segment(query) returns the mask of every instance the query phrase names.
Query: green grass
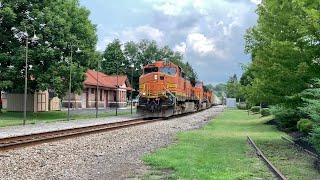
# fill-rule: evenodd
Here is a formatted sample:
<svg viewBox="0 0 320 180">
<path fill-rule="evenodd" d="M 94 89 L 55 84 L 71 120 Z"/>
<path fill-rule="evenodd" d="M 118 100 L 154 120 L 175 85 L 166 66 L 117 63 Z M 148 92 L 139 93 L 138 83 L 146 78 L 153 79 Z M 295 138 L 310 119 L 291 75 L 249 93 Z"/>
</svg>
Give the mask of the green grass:
<svg viewBox="0 0 320 180">
<path fill-rule="evenodd" d="M 248 116 L 246 111 L 234 110 L 228 110 L 207 125 L 202 129 L 186 132 L 179 133 L 177 136 L 177 143 L 152 154 L 146 155 L 143 159 L 146 163 L 161 171 L 161 169 L 170 169 L 174 170 L 169 179 L 265 179 L 273 179 L 274 177 L 263 162 L 258 158 L 246 140 L 247 135 L 251 136 L 261 148 L 263 152 L 267 148 L 266 154 L 274 163 L 286 175 L 291 179 L 316 179 L 320 177 L 316 170 L 312 168 L 312 163 L 308 157 L 303 153 L 296 150 L 279 138 L 286 135 L 278 130 L 273 126 L 263 124 L 271 118 L 259 118 L 259 115 L 252 115 Z M 145 179 L 152 179 L 152 173 Z"/>
<path fill-rule="evenodd" d="M 67 119 L 67 112 L 65 111 L 53 111 L 49 112 L 43 112 L 33 113 L 27 112 L 27 117 L 26 124 L 45 123 L 61 121 L 66 121 Z M 21 112 L 9 112 L 3 111 L 0 115 L 0 127 L 19 125 L 23 124 L 23 113 Z M 71 120 L 87 119 L 91 118 L 95 118 L 95 114 L 96 113 L 92 112 L 91 113 L 81 114 L 72 114 L 71 116 Z M 99 117 L 104 117 L 115 116 L 115 112 L 111 111 L 113 112 L 99 112 Z M 130 109 L 129 111 L 125 110 L 127 111 L 119 111 L 117 114 L 121 116 L 130 114 Z"/>
</svg>

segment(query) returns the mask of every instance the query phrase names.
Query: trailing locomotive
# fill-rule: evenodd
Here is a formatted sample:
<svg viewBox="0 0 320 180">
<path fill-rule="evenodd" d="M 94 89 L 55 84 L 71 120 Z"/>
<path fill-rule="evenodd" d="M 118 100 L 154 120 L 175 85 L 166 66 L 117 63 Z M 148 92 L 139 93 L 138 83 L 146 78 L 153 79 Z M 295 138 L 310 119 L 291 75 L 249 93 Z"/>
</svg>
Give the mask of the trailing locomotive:
<svg viewBox="0 0 320 180">
<path fill-rule="evenodd" d="M 198 82 L 195 86 L 192 86 L 191 82 L 185 78 L 185 76 L 181 68 L 171 62 L 159 60 L 154 63 L 146 65 L 143 69 L 143 73 L 139 79 L 139 102 L 137 108 L 137 113 L 145 117 L 168 117 L 174 115 L 197 111 L 203 109 L 207 108 L 213 105 L 214 101 L 214 96 L 212 91 L 205 90 L 202 82 Z"/>
</svg>

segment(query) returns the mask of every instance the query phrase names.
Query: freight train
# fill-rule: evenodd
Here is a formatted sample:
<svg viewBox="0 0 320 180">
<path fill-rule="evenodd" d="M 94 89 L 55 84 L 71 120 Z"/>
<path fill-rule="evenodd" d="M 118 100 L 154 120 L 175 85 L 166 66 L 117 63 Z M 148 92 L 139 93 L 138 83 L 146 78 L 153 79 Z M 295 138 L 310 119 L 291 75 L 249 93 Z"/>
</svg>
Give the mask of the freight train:
<svg viewBox="0 0 320 180">
<path fill-rule="evenodd" d="M 137 108 L 137 113 L 142 116 L 147 117 L 167 117 L 180 114 L 197 111 L 208 108 L 215 104 L 218 100 L 211 90 L 206 90 L 202 82 L 198 82 L 193 85 L 190 81 L 186 79 L 184 73 L 180 67 L 169 61 L 160 60 L 143 67 L 143 73 L 139 79 L 139 100 Z"/>
</svg>

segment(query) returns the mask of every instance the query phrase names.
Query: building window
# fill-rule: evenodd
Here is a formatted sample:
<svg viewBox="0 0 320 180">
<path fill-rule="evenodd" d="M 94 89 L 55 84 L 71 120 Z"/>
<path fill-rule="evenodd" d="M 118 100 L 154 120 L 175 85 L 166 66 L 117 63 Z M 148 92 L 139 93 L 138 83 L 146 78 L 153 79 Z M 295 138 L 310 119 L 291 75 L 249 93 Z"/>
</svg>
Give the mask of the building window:
<svg viewBox="0 0 320 180">
<path fill-rule="evenodd" d="M 93 93 L 95 92 L 93 88 L 91 88 L 91 94 L 95 94 Z"/>
<path fill-rule="evenodd" d="M 103 92 L 101 88 L 100 91 L 100 101 L 102 101 Z"/>
</svg>

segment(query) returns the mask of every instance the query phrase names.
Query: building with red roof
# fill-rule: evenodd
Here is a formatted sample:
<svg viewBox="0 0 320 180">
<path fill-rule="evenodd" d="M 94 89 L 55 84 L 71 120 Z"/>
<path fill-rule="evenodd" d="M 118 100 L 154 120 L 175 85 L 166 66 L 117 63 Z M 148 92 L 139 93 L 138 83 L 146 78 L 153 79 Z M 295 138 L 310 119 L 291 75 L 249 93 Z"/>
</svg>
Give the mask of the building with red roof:
<svg viewBox="0 0 320 180">
<path fill-rule="evenodd" d="M 88 70 L 86 73 L 86 78 L 84 82 L 84 89 L 82 95 L 71 95 L 71 106 L 79 108 L 92 108 L 96 107 L 96 98 L 98 98 L 98 102 L 99 108 L 115 107 L 118 103 L 118 107 L 126 106 L 127 102 L 127 92 L 132 90 L 131 85 L 126 75 L 118 75 L 120 76 L 112 75 L 107 75 L 103 73 L 92 70 Z M 63 107 L 68 107 L 68 96 L 62 101 Z M 97 90 L 97 85 L 98 87 L 98 93 Z"/>
<path fill-rule="evenodd" d="M 88 70 L 86 73 L 86 78 L 83 84 L 83 92 L 80 94 L 71 94 L 70 98 L 70 102 L 71 108 L 95 108 L 97 103 L 99 108 L 117 107 L 123 107 L 127 105 L 127 92 L 130 92 L 132 90 L 131 85 L 126 75 L 121 75 L 117 76 L 111 75 L 107 75 L 103 73 L 92 70 Z M 27 107 L 27 111 L 36 112 L 48 111 L 57 110 L 61 110 L 61 107 L 68 108 L 68 99 L 69 97 L 67 92 L 66 97 L 61 100 L 57 97 L 54 96 L 54 92 L 51 92 L 50 89 L 45 91 L 40 91 L 32 94 L 28 94 Z M 24 94 L 16 94 L 0 92 L 1 94 L 0 100 L 3 108 L 7 108 L 8 111 L 23 111 L 23 100 Z M 98 91 L 96 90 L 98 85 Z"/>
</svg>

